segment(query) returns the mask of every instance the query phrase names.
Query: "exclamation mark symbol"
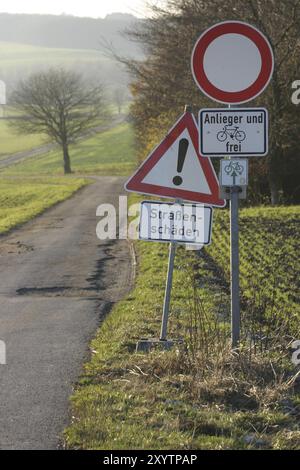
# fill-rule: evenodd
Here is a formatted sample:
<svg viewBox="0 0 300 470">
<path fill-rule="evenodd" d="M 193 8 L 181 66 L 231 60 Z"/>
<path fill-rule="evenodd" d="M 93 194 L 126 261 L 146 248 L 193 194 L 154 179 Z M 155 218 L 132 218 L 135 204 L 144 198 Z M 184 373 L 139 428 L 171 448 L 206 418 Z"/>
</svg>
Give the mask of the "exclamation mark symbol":
<svg viewBox="0 0 300 470">
<path fill-rule="evenodd" d="M 189 145 L 189 141 L 184 138 L 179 141 L 178 159 L 177 164 L 177 173 L 182 173 L 183 168 Z M 183 182 L 183 178 L 179 175 L 178 175 L 173 178 L 173 184 L 177 186 L 180 186 Z"/>
</svg>

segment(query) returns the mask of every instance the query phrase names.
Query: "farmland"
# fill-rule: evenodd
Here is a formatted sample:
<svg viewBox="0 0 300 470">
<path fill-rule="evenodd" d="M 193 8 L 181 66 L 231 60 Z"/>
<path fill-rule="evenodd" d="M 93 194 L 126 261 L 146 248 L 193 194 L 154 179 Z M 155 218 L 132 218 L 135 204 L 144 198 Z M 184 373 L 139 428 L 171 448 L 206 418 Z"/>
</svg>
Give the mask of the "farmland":
<svg viewBox="0 0 300 470">
<path fill-rule="evenodd" d="M 74 49 L 52 48 L 34 46 L 23 44 L 0 42 L 1 67 L 6 68 L 11 67 L 15 67 L 21 64 L 33 65 L 45 63 L 45 59 L 50 64 L 54 65 L 58 63 L 64 64 L 70 62 L 74 63 L 80 59 L 86 62 L 95 62 L 99 57 L 97 51 L 79 50 Z"/>
<path fill-rule="evenodd" d="M 4 233 L 16 226 L 24 223 L 53 205 L 69 197 L 76 191 L 90 182 L 87 175 L 100 174 L 126 174 L 134 165 L 133 138 L 131 130 L 127 124 L 122 124 L 112 129 L 95 135 L 74 145 L 70 150 L 75 175 L 63 176 L 62 156 L 59 149 L 40 156 L 31 158 L 23 162 L 4 169 L 0 173 L 0 233 Z M 16 149 L 7 136 L 11 151 Z M 28 136 L 28 143 L 32 137 Z"/>
<path fill-rule="evenodd" d="M 40 135 L 17 135 L 13 133 L 8 124 L 6 120 L 0 120 L 0 143 L 1 141 L 0 150 L 0 158 L 12 154 L 31 149 L 38 146 L 42 145 L 45 141 L 44 136 Z"/>
<path fill-rule="evenodd" d="M 283 207 L 274 208 L 264 207 L 244 209 L 240 211 L 240 226 L 241 230 L 240 253 L 241 286 L 245 309 L 252 308 L 257 311 L 263 311 L 268 315 L 281 315 L 293 322 L 293 318 L 299 325 L 300 311 L 300 289 L 298 271 L 300 260 L 300 253 L 298 248 L 299 232 L 299 206 Z M 229 222 L 228 211 L 218 211 L 214 232 L 214 242 L 207 251 L 221 268 L 228 283 L 230 279 L 229 240 Z"/>
<path fill-rule="evenodd" d="M 70 146 L 70 150 L 72 162 L 72 169 L 75 174 L 80 174 L 89 175 L 93 174 L 104 175 L 127 175 L 132 171 L 135 165 L 135 156 L 133 148 L 133 131 L 127 123 L 123 123 L 115 127 L 102 133 L 95 134 L 89 138 L 76 143 L 75 145 Z M 29 160 L 19 165 L 12 166 L 3 171 L 2 175 L 18 176 L 47 175 L 61 175 L 63 170 L 61 152 L 58 148 L 46 154 Z"/>
<path fill-rule="evenodd" d="M 16 77 L 20 71 L 25 75 L 34 71 L 51 67 L 57 67 L 62 66 L 71 68 L 80 67 L 83 71 L 86 66 L 91 68 L 102 75 L 102 71 L 110 72 L 110 69 L 114 67 L 113 63 L 97 50 L 53 48 L 34 46 L 25 44 L 21 44 L 4 42 L 0 42 L 0 70 L 9 76 Z M 19 74 L 18 79 L 21 78 Z"/>
</svg>

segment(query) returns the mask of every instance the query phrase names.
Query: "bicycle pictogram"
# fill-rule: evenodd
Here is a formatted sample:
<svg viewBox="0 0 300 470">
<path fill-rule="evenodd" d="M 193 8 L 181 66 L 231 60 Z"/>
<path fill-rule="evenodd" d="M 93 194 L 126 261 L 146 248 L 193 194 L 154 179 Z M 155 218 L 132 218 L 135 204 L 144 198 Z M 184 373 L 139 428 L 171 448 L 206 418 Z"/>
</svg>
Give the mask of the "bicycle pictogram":
<svg viewBox="0 0 300 470">
<path fill-rule="evenodd" d="M 224 169 L 227 175 L 235 176 L 243 174 L 244 170 L 243 166 L 238 162 L 236 161 L 230 161 L 229 164 L 224 167 Z"/>
<path fill-rule="evenodd" d="M 217 138 L 220 142 L 224 142 L 230 138 L 239 142 L 243 142 L 246 138 L 246 134 L 244 131 L 240 130 L 238 126 L 237 126 L 233 128 L 229 128 L 228 126 L 224 126 L 223 130 L 217 133 Z"/>
</svg>

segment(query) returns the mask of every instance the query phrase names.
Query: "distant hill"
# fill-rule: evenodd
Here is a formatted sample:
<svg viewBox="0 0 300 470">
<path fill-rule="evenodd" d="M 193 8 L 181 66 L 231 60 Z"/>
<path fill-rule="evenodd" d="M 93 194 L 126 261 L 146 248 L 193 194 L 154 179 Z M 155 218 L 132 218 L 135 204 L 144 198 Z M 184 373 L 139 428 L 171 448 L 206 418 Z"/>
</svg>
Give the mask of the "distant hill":
<svg viewBox="0 0 300 470">
<path fill-rule="evenodd" d="M 54 15 L 42 15 L 12 14 L 0 13 L 0 41 L 14 43 L 53 48 L 88 49 L 99 49 L 100 45 L 100 38 L 104 37 L 108 42 L 112 42 L 117 49 L 123 54 L 132 55 L 137 56 L 140 52 L 138 46 L 130 41 L 121 34 L 126 28 L 134 28 L 141 20 L 131 15 L 118 13 L 109 15 L 104 19 L 82 18 L 65 15 L 56 16 Z"/>
<path fill-rule="evenodd" d="M 102 49 L 101 42 L 104 38 L 107 43 L 111 43 L 120 54 L 136 58 L 141 57 L 142 53 L 137 44 L 130 42 L 123 34 L 124 30 L 135 28 L 140 20 L 131 15 L 118 13 L 109 15 L 104 19 L 81 18 L 65 15 L 56 16 L 52 15 L 33 15 L 0 13 L 0 79 L 6 81 L 8 93 L 18 80 L 27 76 L 31 73 L 53 66 L 62 66 L 76 70 L 88 77 L 105 84 L 112 88 L 126 85 L 128 78 L 123 68 L 106 55 Z"/>
</svg>

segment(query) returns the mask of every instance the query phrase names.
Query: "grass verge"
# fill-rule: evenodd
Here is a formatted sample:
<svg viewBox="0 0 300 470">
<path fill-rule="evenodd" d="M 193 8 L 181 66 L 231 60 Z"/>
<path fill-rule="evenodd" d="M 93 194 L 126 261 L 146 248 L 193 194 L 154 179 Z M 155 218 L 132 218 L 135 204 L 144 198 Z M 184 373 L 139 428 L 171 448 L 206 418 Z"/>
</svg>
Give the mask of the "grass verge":
<svg viewBox="0 0 300 470">
<path fill-rule="evenodd" d="M 299 385 L 287 343 L 280 343 L 280 331 L 276 330 L 267 348 L 263 348 L 264 340 L 254 346 L 246 339 L 252 329 L 244 331 L 244 344 L 239 355 L 231 353 L 228 340 L 229 324 L 229 301 L 228 284 L 219 265 L 207 249 L 198 254 L 178 248 L 173 287 L 169 338 L 184 338 L 184 344 L 169 352 L 154 351 L 147 355 L 135 353 L 136 341 L 142 337 L 157 337 L 159 332 L 167 263 L 167 246 L 163 244 L 136 242 L 139 264 L 135 288 L 127 298 L 116 306 L 103 323 L 91 345 L 92 354 L 72 400 L 72 423 L 65 432 L 66 447 L 80 449 L 247 449 L 255 448 L 276 449 L 297 449 L 300 445 L 300 402 Z M 217 252 L 220 241 L 213 237 Z M 251 230 L 256 233 L 255 219 Z M 256 332 L 259 323 L 252 324 Z M 221 222 L 217 217 L 216 230 Z"/>
<path fill-rule="evenodd" d="M 35 178 L 19 181 L 15 179 L 0 177 L 0 234 L 5 233 L 17 226 L 24 223 L 38 215 L 48 208 L 66 199 L 79 189 L 88 183 L 88 180 L 83 178 L 68 178 L 64 177 L 50 178 L 52 177 Z"/>
</svg>

